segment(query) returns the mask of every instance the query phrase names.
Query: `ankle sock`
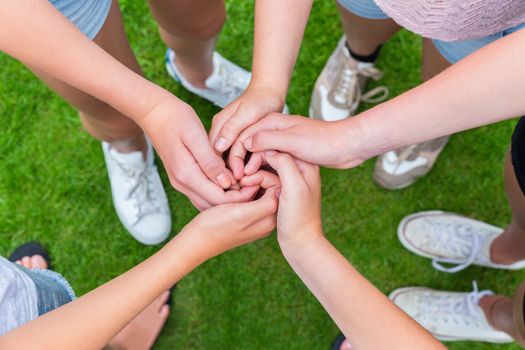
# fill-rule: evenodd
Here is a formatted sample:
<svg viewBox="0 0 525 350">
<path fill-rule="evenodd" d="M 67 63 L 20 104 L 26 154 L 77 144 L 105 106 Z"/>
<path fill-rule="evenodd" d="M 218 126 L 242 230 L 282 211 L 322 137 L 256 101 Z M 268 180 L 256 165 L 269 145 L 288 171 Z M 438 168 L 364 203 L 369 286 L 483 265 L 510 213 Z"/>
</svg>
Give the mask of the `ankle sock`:
<svg viewBox="0 0 525 350">
<path fill-rule="evenodd" d="M 368 55 L 361 55 L 354 53 L 350 47 L 349 48 L 348 42 L 345 42 L 345 45 L 348 50 L 350 55 L 356 60 L 360 62 L 369 63 L 374 63 L 378 57 L 379 54 L 381 49 L 382 45 L 379 45 L 374 51 L 374 52 Z"/>
</svg>

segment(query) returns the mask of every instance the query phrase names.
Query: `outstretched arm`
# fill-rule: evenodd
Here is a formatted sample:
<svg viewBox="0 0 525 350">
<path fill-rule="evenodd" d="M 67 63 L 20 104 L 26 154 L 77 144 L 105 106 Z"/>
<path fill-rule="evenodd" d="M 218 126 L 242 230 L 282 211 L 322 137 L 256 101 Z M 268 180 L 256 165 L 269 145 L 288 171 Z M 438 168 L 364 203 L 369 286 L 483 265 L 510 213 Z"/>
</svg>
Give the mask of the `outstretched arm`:
<svg viewBox="0 0 525 350">
<path fill-rule="evenodd" d="M 253 189 L 223 192 L 234 182 L 222 159 L 216 154 L 208 141 L 208 136 L 201 122 L 191 107 L 167 91 L 138 75 L 119 62 L 90 40 L 83 34 L 46 0 L 8 0 L 0 2 L 0 49 L 22 62 L 85 92 L 105 102 L 132 119 L 147 133 L 163 161 L 173 186 L 186 195 L 200 209 L 228 202 L 241 202 L 249 200 L 254 196 Z"/>
<path fill-rule="evenodd" d="M 275 211 L 277 207 L 275 189 L 271 188 L 260 200 L 239 204 L 226 204 L 212 208 L 202 213 L 186 226 L 176 237 L 153 256 L 122 275 L 74 301 L 46 314 L 0 338 L 0 349 L 34 349 L 37 343 L 39 349 L 61 350 L 78 349 L 101 349 L 130 321 L 135 317 L 159 295 L 204 261 L 224 251 L 263 237 L 275 227 Z"/>
<path fill-rule="evenodd" d="M 255 4 L 255 23 L 254 48 L 252 70 L 253 74 L 251 82 L 243 95 L 224 109 L 214 117 L 212 127 L 210 131 L 210 141 L 218 152 L 223 152 L 228 149 L 243 130 L 268 114 L 274 112 L 282 112 L 284 106 L 289 84 L 311 8 L 314 0 L 257 0 Z M 236 178 L 240 179 L 243 175 L 242 170 L 242 161 L 231 154 L 229 158 L 231 168 Z"/>
<path fill-rule="evenodd" d="M 525 85 L 525 67 L 522 62 L 525 52 L 525 30 L 523 29 L 483 48 L 452 66 L 432 79 L 401 95 L 347 120 L 336 122 L 324 122 L 297 117 L 293 118 L 275 114 L 261 120 L 243 133 L 234 147 L 243 147 L 252 152 L 274 149 L 289 153 L 302 160 L 335 168 L 346 168 L 355 166 L 369 158 L 393 149 L 511 118 L 525 114 L 525 101 L 524 97 Z"/>
<path fill-rule="evenodd" d="M 289 155 L 268 151 L 265 156 L 266 161 L 277 171 L 282 187 L 280 195 L 277 221 L 278 239 L 283 254 L 296 273 L 324 307 L 355 349 L 445 349 L 442 345 L 425 330 L 398 308 L 355 269 L 349 263 L 325 238 L 322 229 L 320 203 L 320 179 L 318 167 L 303 162 L 294 160 Z"/>
</svg>

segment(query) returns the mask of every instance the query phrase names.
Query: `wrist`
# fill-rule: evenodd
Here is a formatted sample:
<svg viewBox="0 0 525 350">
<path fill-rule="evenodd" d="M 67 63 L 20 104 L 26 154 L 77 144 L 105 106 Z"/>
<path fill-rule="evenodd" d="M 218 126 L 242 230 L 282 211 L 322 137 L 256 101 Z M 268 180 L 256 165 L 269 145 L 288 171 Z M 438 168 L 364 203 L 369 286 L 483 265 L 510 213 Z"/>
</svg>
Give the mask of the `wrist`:
<svg viewBox="0 0 525 350">
<path fill-rule="evenodd" d="M 252 78 L 248 86 L 246 92 L 253 93 L 262 94 L 274 99 L 279 106 L 283 108 L 285 103 L 287 93 L 288 85 L 286 84 L 277 84 L 274 82 L 269 81 L 260 79 Z"/>
<path fill-rule="evenodd" d="M 159 120 L 163 118 L 171 118 L 175 115 L 185 115 L 194 111 L 189 105 L 170 93 L 162 89 L 162 91 L 155 101 L 145 109 L 145 111 L 139 115 L 132 118 L 143 130 L 147 133 L 157 125 Z"/>
<path fill-rule="evenodd" d="M 184 260 L 193 266 L 193 268 L 203 263 L 218 254 L 206 236 L 206 235 L 193 226 L 187 225 L 169 242 L 165 246 L 172 257 L 172 259 L 180 259 L 180 256 L 183 256 Z M 172 254 L 175 250 L 177 254 Z"/>
<path fill-rule="evenodd" d="M 279 234 L 277 236 L 279 245 L 283 254 L 288 260 L 293 259 L 299 259 L 313 249 L 322 242 L 326 239 L 322 230 L 323 229 L 312 229 L 308 232 L 304 231 L 300 234 L 296 234 L 292 236 L 287 236 Z"/>
<path fill-rule="evenodd" d="M 335 132 L 339 137 L 335 146 L 343 157 L 346 168 L 354 167 L 373 157 L 384 153 L 390 149 L 386 146 L 388 135 L 384 135 L 375 125 L 375 121 L 371 120 L 366 111 L 354 117 L 343 120 L 344 121 L 334 123 L 333 127 L 335 128 Z M 334 124 L 340 123 L 340 126 Z"/>
</svg>

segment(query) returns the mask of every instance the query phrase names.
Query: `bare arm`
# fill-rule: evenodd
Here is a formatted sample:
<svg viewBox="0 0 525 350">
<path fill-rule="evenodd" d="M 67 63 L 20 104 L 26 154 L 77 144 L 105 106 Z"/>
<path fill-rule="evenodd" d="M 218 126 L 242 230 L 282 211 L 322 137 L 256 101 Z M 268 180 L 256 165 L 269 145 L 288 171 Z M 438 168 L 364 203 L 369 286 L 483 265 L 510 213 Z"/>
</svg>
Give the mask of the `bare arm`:
<svg viewBox="0 0 525 350">
<path fill-rule="evenodd" d="M 252 69 L 253 73 L 252 79 L 245 93 L 239 98 L 214 117 L 212 127 L 210 131 L 210 140 L 217 151 L 222 152 L 228 149 L 243 130 L 268 114 L 274 112 L 282 112 L 284 106 L 289 84 L 311 8 L 314 0 L 257 0 L 255 6 L 255 22 L 254 49 Z M 238 160 L 237 154 L 230 154 L 230 165 L 237 179 L 242 178 L 242 160 Z"/>
<path fill-rule="evenodd" d="M 148 113 L 161 100 L 173 97 L 168 92 L 148 81 L 121 64 L 90 40 L 82 33 L 46 0 L 17 0 L 15 1 L 1 1 L 0 6 L 0 21 L 2 29 L 0 33 L 0 49 L 10 55 L 28 65 L 36 68 L 89 94 L 109 104 L 126 115 L 138 120 Z"/>
<path fill-rule="evenodd" d="M 157 297 L 204 261 L 224 251 L 263 237 L 275 227 L 275 214 L 276 206 L 275 189 L 268 189 L 261 199 L 247 203 L 237 204 L 226 204 L 212 208 L 202 213 L 189 223 L 176 237 L 153 256 L 122 275 L 74 301 L 56 309 L 13 331 L 0 338 L 0 349 L 34 349 L 37 343 L 39 349 L 62 350 L 76 349 L 83 350 L 102 348 L 130 321 L 135 317 Z"/>
<path fill-rule="evenodd" d="M 395 305 L 355 269 L 325 238 L 320 236 L 317 240 L 313 241 L 306 245 L 281 244 L 284 255 L 296 273 L 324 307 L 355 349 L 445 349 L 444 346 Z"/>
<path fill-rule="evenodd" d="M 361 114 L 354 120 L 345 121 L 350 133 L 354 125 L 359 125 L 364 138 L 371 142 L 364 151 L 371 156 L 393 149 L 461 131 L 497 122 L 525 114 L 525 66 L 522 61 L 525 56 L 525 30 L 520 30 L 485 47 L 452 66 L 429 81 L 391 100 Z"/>
<path fill-rule="evenodd" d="M 320 302 L 348 339 L 354 349 L 445 349 L 442 345 L 425 330 L 398 308 L 357 271 L 349 263 L 325 238 L 322 229 L 320 201 L 321 197 L 319 171 L 317 167 L 291 158 L 291 156 L 270 151 L 265 153 L 265 159 L 278 173 L 282 187 L 279 202 L 277 226 L 279 244 L 285 257 L 300 278 Z"/>
<path fill-rule="evenodd" d="M 302 160 L 334 168 L 347 168 L 355 166 L 369 158 L 393 149 L 511 118 L 525 114 L 525 66 L 522 61 L 525 54 L 525 30 L 520 30 L 485 47 L 449 68 L 432 79 L 397 97 L 362 113 L 355 117 L 339 122 L 325 122 L 298 117 L 294 118 L 273 114 L 261 120 L 243 132 L 234 146 L 241 148 L 240 143 L 249 151 L 258 152 L 269 149 L 274 149 L 289 153 Z"/>
<path fill-rule="evenodd" d="M 290 0 L 286 1 L 274 0 L 257 0 L 255 6 L 255 23 L 254 48 L 252 69 L 253 73 L 253 84 L 269 87 L 281 95 L 284 101 L 287 92 L 293 70 L 299 51 L 304 32 L 313 2 L 313 0 Z"/>
<path fill-rule="evenodd" d="M 186 195 L 200 209 L 204 209 L 227 202 L 240 202 L 249 200 L 254 194 L 250 190 L 225 192 L 222 188 L 229 188 L 233 178 L 220 157 L 216 155 L 208 140 L 208 136 L 201 122 L 191 107 L 167 91 L 138 75 L 119 62 L 90 40 L 83 34 L 46 0 L 8 0 L 0 2 L 0 49 L 8 54 L 30 66 L 44 72 L 105 102 L 132 119 L 147 133 L 163 161 L 173 186 Z"/>
</svg>

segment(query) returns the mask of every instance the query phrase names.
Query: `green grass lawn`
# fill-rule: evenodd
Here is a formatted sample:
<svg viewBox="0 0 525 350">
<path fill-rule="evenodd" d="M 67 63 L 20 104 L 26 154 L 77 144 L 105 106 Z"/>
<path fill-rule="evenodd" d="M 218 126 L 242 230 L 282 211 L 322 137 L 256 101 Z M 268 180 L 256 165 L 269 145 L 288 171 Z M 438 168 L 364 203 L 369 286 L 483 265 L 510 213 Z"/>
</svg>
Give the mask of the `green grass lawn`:
<svg viewBox="0 0 525 350">
<path fill-rule="evenodd" d="M 0 60 L 0 254 L 6 255 L 18 245 L 29 240 L 39 240 L 49 247 L 56 269 L 67 277 L 80 295 L 117 276 L 155 252 L 160 247 L 146 247 L 135 241 L 122 227 L 113 209 L 100 143 L 84 132 L 74 110 L 41 83 L 19 63 L 2 54 Z M 504 227 L 510 220 L 502 179 L 503 160 L 515 121 L 509 121 L 463 133 L 453 137 L 431 174 L 405 191 L 391 192 L 379 188 L 372 180 L 373 159 L 356 169 L 343 171 L 323 169 L 323 216 L 326 235 L 357 268 L 386 294 L 398 287 L 420 285 L 443 289 L 471 291 L 471 280 L 477 280 L 479 286 L 509 295 L 525 276 L 524 272 L 507 272 L 474 267 L 453 275 L 436 272 L 428 260 L 412 255 L 401 246 L 396 237 L 397 224 L 406 215 L 419 210 L 439 209 L 457 212 Z M 174 295 L 175 304 L 169 320 L 155 349 L 326 349 L 339 330 L 292 271 L 281 255 L 274 235 L 262 241 L 231 251 L 204 264 L 181 281 Z M 322 0 L 315 3 L 287 100 L 293 114 L 306 115 L 313 83 L 342 33 L 334 1 Z M 169 90 L 193 106 L 207 128 L 218 109 L 186 91 L 170 79 L 165 71 L 163 56 L 165 50 L 145 2 L 128 0 L 121 3 L 131 44 L 148 78 Z M 378 64 L 386 73 L 381 83 L 389 86 L 392 97 L 418 84 L 421 40 L 410 33 L 402 32 L 385 45 Z M 229 0 L 228 5 L 229 18 L 218 43 L 218 52 L 246 68 L 250 68 L 253 27 L 253 2 Z M 170 188 L 163 169 L 162 176 L 169 196 L 174 222 L 173 235 L 198 213 L 183 195 Z M 519 349 L 516 345 L 507 346 L 476 343 L 454 343 L 450 349 Z"/>
</svg>

